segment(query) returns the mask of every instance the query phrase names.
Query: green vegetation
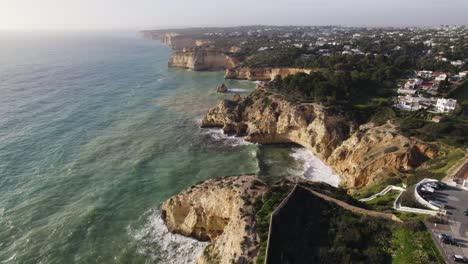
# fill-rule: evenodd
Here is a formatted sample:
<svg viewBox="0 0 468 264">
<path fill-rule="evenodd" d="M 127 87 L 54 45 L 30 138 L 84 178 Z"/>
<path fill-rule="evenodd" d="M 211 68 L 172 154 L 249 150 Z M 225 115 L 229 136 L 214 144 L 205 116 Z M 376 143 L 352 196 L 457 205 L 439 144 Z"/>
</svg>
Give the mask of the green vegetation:
<svg viewBox="0 0 468 264">
<path fill-rule="evenodd" d="M 217 254 L 213 253 L 212 248 L 212 244 L 206 246 L 203 252 L 203 254 L 206 258 L 206 260 L 208 264 L 215 264 L 220 263 L 221 258 Z"/>
<path fill-rule="evenodd" d="M 451 168 L 464 157 L 465 153 L 460 149 L 456 149 L 448 153 L 446 157 L 438 157 L 434 159 L 427 162 L 427 164 L 429 167 L 428 171 L 432 173 L 442 174 L 446 175 L 449 169 Z"/>
<path fill-rule="evenodd" d="M 283 250 L 286 255 L 293 256 L 297 254 L 302 259 L 306 258 L 315 263 L 419 263 L 444 263 L 443 259 L 433 242 L 430 235 L 422 221 L 427 217 L 412 214 L 396 213 L 405 222 L 402 224 L 357 214 L 351 212 L 312 195 L 308 194 L 307 197 L 300 196 L 281 210 L 281 225 L 276 224 L 275 228 L 276 238 L 281 237 L 279 244 L 275 242 L 274 250 Z M 256 228 L 260 235 L 262 243 L 256 263 L 264 263 L 271 214 L 283 200 L 293 187 L 291 183 L 285 181 L 275 186 L 260 199 L 255 204 L 258 209 L 256 216 L 257 221 Z M 390 208 L 399 192 L 391 192 L 384 196 L 377 198 L 365 205 L 348 196 L 344 190 L 338 189 L 325 184 L 313 183 L 300 183 L 301 186 L 314 190 L 358 206 L 371 208 L 380 211 L 386 211 Z M 288 239 L 295 240 L 294 245 L 289 246 Z M 302 232 L 294 232 L 295 228 Z"/>
<path fill-rule="evenodd" d="M 372 200 L 367 202 L 371 209 L 377 211 L 385 212 L 389 211 L 393 211 L 393 205 L 395 200 L 400 193 L 399 191 L 391 191 L 384 195 L 376 198 Z"/>
<path fill-rule="evenodd" d="M 260 52 L 254 54 L 250 59 L 245 62 L 245 66 L 256 67 L 268 66 L 273 67 L 287 67 L 295 64 L 295 60 L 301 55 L 301 50 L 296 48 L 279 48 L 277 49 L 267 50 Z"/>
<path fill-rule="evenodd" d="M 389 185 L 398 185 L 402 183 L 402 179 L 393 174 L 391 174 L 383 181 L 372 185 L 368 187 L 364 188 L 353 194 L 354 199 L 360 199 L 369 197 L 376 193 L 380 192 L 381 191 L 386 187 Z"/>
<path fill-rule="evenodd" d="M 391 243 L 394 250 L 394 255 L 392 263 L 397 264 L 405 264 L 410 263 L 419 264 L 442 263 L 446 263 L 432 240 L 430 233 L 422 226 L 416 229 L 410 228 L 402 228 L 395 231 Z"/>
<path fill-rule="evenodd" d="M 360 107 L 385 105 L 388 101 L 383 98 L 387 98 L 392 95 L 392 91 L 385 88 L 383 81 L 379 78 L 375 79 L 371 74 L 357 71 L 346 71 L 330 70 L 332 71 L 312 72 L 309 74 L 303 73 L 299 73 L 285 77 L 284 80 L 277 78 L 271 88 L 282 94 L 286 95 L 290 98 L 295 98 L 305 101 L 317 101 L 331 105 L 347 105 Z"/>
<path fill-rule="evenodd" d="M 445 121 L 441 123 L 435 123 L 431 121 L 434 114 L 428 113 L 423 110 L 413 112 L 409 112 L 397 111 L 397 119 L 402 133 L 407 136 L 413 136 L 428 142 L 439 141 L 451 146 L 460 147 L 468 147 L 468 119 L 467 119 L 456 114 L 449 115 Z"/>
<path fill-rule="evenodd" d="M 405 192 L 404 191 L 400 197 L 400 202 L 402 206 L 410 207 L 412 208 L 429 209 L 418 202 L 416 200 L 414 196 L 415 185 L 412 185 L 407 188 Z"/>
<path fill-rule="evenodd" d="M 414 136 L 428 142 L 435 141 L 440 141 L 448 145 L 466 148 L 468 147 L 468 80 L 467 80 L 450 91 L 445 97 L 456 99 L 459 105 L 456 110 L 448 115 L 442 123 L 435 123 L 430 120 L 436 115 L 422 110 L 414 112 L 400 111 L 396 111 L 397 120 L 400 126 L 402 133 L 408 136 Z"/>
<path fill-rule="evenodd" d="M 256 218 L 255 216 L 257 222 L 255 227 L 260 237 L 261 242 L 260 249 L 256 262 L 258 264 L 263 264 L 265 260 L 266 248 L 267 247 L 268 233 L 270 222 L 271 215 L 273 212 L 285 198 L 287 196 L 291 189 L 290 187 L 282 185 L 278 185 L 272 187 L 268 192 L 264 194 L 262 198 L 256 201 L 255 206 L 257 209 Z"/>
<path fill-rule="evenodd" d="M 444 153 L 444 151 L 440 151 L 439 155 L 435 158 L 426 162 L 425 165 L 409 172 L 405 182 L 409 186 L 414 185 L 425 178 L 430 178 L 434 179 L 441 180 L 447 175 L 449 169 L 453 167 L 460 159 L 464 157 L 464 152 L 460 149 L 453 149 L 451 150 L 447 150 L 447 153 Z"/>
</svg>

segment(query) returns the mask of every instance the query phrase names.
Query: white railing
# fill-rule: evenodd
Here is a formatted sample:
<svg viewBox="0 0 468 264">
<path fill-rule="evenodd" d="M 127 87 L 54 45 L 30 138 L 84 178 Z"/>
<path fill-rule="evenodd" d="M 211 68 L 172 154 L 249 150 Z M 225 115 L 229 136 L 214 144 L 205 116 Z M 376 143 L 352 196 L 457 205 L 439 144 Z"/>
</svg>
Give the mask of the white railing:
<svg viewBox="0 0 468 264">
<path fill-rule="evenodd" d="M 405 188 L 400 187 L 392 185 L 390 185 L 388 186 L 380 192 L 373 195 L 369 197 L 361 199 L 358 200 L 364 202 L 370 201 L 381 196 L 383 196 L 387 194 L 389 192 L 393 190 L 400 191 L 400 192 L 405 191 Z"/>
<path fill-rule="evenodd" d="M 415 213 L 421 214 L 432 215 L 434 216 L 441 213 L 444 214 L 444 212 L 439 211 L 439 208 L 435 209 L 436 210 L 431 210 L 401 206 L 401 204 L 399 201 L 401 196 L 406 189 L 405 188 L 392 185 L 389 185 L 380 192 L 373 195 L 369 197 L 358 200 L 364 202 L 370 201 L 381 196 L 385 195 L 389 192 L 393 190 L 399 191 L 400 193 L 399 194 L 394 201 L 393 205 L 393 209 L 404 212 Z M 416 195 L 417 191 L 415 191 L 415 196 L 417 200 L 421 203 Z M 424 179 L 427 181 L 434 181 L 436 180 Z M 420 200 L 421 199 L 423 198 L 419 196 Z M 425 202 L 429 204 L 428 202 L 424 200 Z M 435 207 L 432 204 L 431 207 Z"/>
<path fill-rule="evenodd" d="M 417 201 L 421 204 L 433 210 L 439 210 L 440 208 L 432 204 L 427 201 L 422 197 L 420 195 L 418 192 L 419 186 L 422 184 L 429 182 L 437 182 L 437 180 L 431 179 L 424 179 L 417 183 L 414 189 L 414 196 Z"/>
</svg>

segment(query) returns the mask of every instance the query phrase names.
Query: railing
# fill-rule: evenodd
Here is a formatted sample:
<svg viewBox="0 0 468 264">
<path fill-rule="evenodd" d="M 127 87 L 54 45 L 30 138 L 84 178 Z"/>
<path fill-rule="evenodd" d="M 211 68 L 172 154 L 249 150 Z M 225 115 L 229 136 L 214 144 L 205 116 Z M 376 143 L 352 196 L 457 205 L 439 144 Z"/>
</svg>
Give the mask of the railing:
<svg viewBox="0 0 468 264">
<path fill-rule="evenodd" d="M 359 201 L 364 202 L 370 201 L 381 196 L 385 195 L 389 192 L 393 190 L 399 191 L 402 192 L 406 190 L 404 188 L 392 185 L 390 185 L 388 186 L 380 192 L 373 195 L 369 197 L 361 199 L 359 199 Z"/>
<path fill-rule="evenodd" d="M 437 182 L 437 180 L 429 179 L 424 179 L 417 183 L 414 189 L 414 196 L 419 203 L 431 209 L 435 210 L 439 210 L 440 208 L 430 203 L 420 196 L 418 190 L 420 185 L 429 182 Z"/>
</svg>

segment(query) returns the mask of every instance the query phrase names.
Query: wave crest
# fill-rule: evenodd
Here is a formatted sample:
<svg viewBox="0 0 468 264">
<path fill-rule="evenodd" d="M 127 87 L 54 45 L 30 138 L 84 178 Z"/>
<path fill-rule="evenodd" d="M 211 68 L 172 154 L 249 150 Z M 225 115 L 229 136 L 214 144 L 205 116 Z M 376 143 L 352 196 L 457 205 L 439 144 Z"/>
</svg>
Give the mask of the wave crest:
<svg viewBox="0 0 468 264">
<path fill-rule="evenodd" d="M 188 264 L 195 263 L 196 258 L 208 244 L 208 242 L 201 242 L 197 240 L 179 235 L 170 233 L 163 221 L 159 210 L 154 209 L 149 212 L 149 214 L 147 222 L 141 230 L 134 232 L 133 236 L 138 243 L 137 250 L 138 253 L 148 257 L 152 260 L 159 263 L 184 264 Z"/>
</svg>

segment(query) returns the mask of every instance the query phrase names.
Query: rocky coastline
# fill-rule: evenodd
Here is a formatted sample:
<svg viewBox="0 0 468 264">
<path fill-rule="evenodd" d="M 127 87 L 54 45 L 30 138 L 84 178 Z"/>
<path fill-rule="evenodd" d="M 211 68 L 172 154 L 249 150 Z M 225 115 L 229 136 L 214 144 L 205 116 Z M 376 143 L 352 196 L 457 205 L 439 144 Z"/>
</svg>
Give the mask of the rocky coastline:
<svg viewBox="0 0 468 264">
<path fill-rule="evenodd" d="M 175 51 L 172 55 L 168 63 L 169 67 L 188 69 L 195 71 L 218 71 L 235 68 L 239 63 L 236 59 L 219 50 L 211 50 L 200 48 L 193 48 L 191 49 L 186 49 L 182 51 Z"/>
<path fill-rule="evenodd" d="M 400 175 L 419 166 L 426 161 L 434 157 L 437 153 L 429 144 L 401 135 L 394 124 L 388 122 L 382 125 L 378 125 L 371 123 L 360 125 L 341 114 L 334 112 L 320 104 L 314 103 L 292 103 L 279 94 L 268 91 L 260 85 L 256 90 L 246 97 L 236 101 L 224 100 L 206 114 L 201 123 L 201 127 L 221 127 L 226 134 L 234 134 L 238 136 L 244 136 L 247 141 L 264 144 L 289 143 L 294 143 L 307 148 L 333 169 L 342 179 L 342 184 L 349 189 L 358 189 L 369 186 L 386 178 L 390 175 Z"/>
<path fill-rule="evenodd" d="M 193 186 L 164 202 L 161 207 L 162 217 L 169 231 L 191 237 L 203 241 L 211 242 L 197 259 L 196 263 L 240 263 L 247 263 L 255 258 L 258 253 L 260 242 L 258 235 L 255 229 L 255 209 L 254 204 L 267 190 L 266 185 L 255 176 L 237 176 L 212 179 Z"/>
<path fill-rule="evenodd" d="M 289 75 L 293 75 L 297 73 L 306 73 L 308 74 L 314 71 L 313 69 L 293 68 L 285 68 L 263 67 L 244 67 L 241 66 L 230 69 L 227 69 L 225 73 L 225 79 L 249 80 L 252 81 L 271 81 L 277 76 L 284 78 Z"/>
</svg>

